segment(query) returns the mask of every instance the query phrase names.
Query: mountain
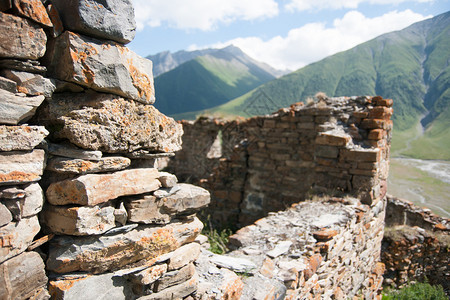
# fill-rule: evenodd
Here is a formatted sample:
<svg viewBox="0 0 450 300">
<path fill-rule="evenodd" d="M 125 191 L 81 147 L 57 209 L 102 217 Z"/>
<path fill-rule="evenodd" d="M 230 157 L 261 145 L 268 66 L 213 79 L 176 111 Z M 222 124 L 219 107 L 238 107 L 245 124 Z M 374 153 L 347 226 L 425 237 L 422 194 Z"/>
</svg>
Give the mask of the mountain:
<svg viewBox="0 0 450 300">
<path fill-rule="evenodd" d="M 155 78 L 162 74 L 174 69 L 180 65 L 197 57 L 202 56 L 227 49 L 228 52 L 237 52 L 241 51 L 238 47 L 230 46 L 223 49 L 206 49 L 190 51 L 185 51 L 183 50 L 172 53 L 168 51 L 161 52 L 156 54 L 145 57 L 149 59 L 153 62 L 153 74 Z M 258 65 L 263 69 L 277 78 L 290 72 L 289 70 L 278 70 L 266 64 L 260 62 L 254 61 L 254 63 Z"/>
<path fill-rule="evenodd" d="M 230 46 L 222 49 L 206 50 L 200 55 L 179 65 L 175 68 L 155 78 L 156 101 L 155 106 L 162 112 L 168 115 L 210 108 L 224 103 L 251 90 L 260 85 L 276 78 L 271 71 L 274 69 L 267 65 L 256 61 L 248 56 L 238 48 L 233 46 Z"/>
<path fill-rule="evenodd" d="M 199 56 L 205 55 L 216 51 L 216 49 L 203 49 L 205 50 L 187 51 L 182 50 L 174 53 L 167 51 L 158 53 L 154 55 L 150 55 L 145 58 L 150 59 L 153 63 L 153 73 L 154 77 L 156 77 L 171 70 L 188 61 L 194 59 Z"/>
<path fill-rule="evenodd" d="M 227 103 L 208 112 L 245 116 L 269 113 L 298 101 L 303 101 L 321 91 L 330 96 L 375 95 L 394 99 L 394 137 L 392 150 L 398 155 L 438 159 L 450 159 L 450 77 L 450 11 L 430 19 L 416 23 L 402 30 L 385 34 L 348 50 L 326 58 L 280 78 L 269 82 Z"/>
</svg>

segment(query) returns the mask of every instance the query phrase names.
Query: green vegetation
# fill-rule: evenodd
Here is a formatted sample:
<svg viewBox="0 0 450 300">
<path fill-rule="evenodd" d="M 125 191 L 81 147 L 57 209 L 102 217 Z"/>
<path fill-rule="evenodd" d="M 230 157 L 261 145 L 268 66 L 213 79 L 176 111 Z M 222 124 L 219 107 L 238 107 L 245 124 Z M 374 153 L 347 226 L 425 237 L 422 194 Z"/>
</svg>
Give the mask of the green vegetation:
<svg viewBox="0 0 450 300">
<path fill-rule="evenodd" d="M 174 69 L 155 78 L 156 101 L 155 106 L 164 113 L 170 115 L 182 114 L 205 109 L 213 107 L 224 103 L 231 99 L 235 98 L 264 83 L 275 78 L 273 75 L 261 68 L 241 52 L 228 52 L 224 50 L 213 53 L 204 55 L 188 61 Z M 196 115 L 196 112 L 192 115 L 187 115 L 187 117 Z"/>
<path fill-rule="evenodd" d="M 450 159 L 450 116 L 450 52 L 450 11 L 434 18 L 417 23 L 403 30 L 386 34 L 346 51 L 339 53 L 307 66 L 285 76 L 262 85 L 251 91 L 215 108 L 208 110 L 208 112 L 248 116 L 270 113 L 298 101 L 303 101 L 321 91 L 330 96 L 375 95 L 394 99 L 394 122 L 395 130 L 393 146 L 397 153 L 402 150 L 401 155 L 429 159 Z M 423 134 L 413 130 L 424 115 L 427 116 L 421 121 L 425 127 Z M 410 143 L 406 150 L 401 147 L 406 147 L 406 143 Z"/>
<path fill-rule="evenodd" d="M 210 216 L 208 216 L 206 222 L 204 222 L 204 227 L 202 231 L 202 234 L 208 237 L 208 241 L 210 245 L 209 250 L 214 253 L 219 254 L 223 254 L 229 251 L 227 247 L 228 241 L 228 237 L 234 233 L 230 228 L 218 229 L 214 228 L 210 220 Z"/>
<path fill-rule="evenodd" d="M 436 286 L 432 286 L 427 283 L 415 283 L 407 286 L 399 290 L 389 290 L 384 293 L 382 299 L 385 300 L 446 300 L 448 299 L 441 285 Z"/>
</svg>

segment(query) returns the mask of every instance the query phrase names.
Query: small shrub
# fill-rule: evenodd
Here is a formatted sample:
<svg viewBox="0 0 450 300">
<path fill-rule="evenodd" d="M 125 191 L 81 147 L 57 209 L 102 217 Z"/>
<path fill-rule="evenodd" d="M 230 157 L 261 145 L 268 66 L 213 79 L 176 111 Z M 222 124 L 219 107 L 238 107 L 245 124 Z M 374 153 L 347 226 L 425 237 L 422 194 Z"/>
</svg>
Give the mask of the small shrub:
<svg viewBox="0 0 450 300">
<path fill-rule="evenodd" d="M 428 283 L 415 283 L 407 286 L 399 290 L 389 290 L 383 294 L 382 300 L 446 300 L 448 299 L 444 292 L 443 287 L 439 285 L 433 286 Z"/>
<path fill-rule="evenodd" d="M 217 254 L 223 254 L 229 251 L 227 247 L 228 237 L 234 233 L 230 228 L 226 228 L 219 230 L 214 228 L 210 220 L 210 216 L 208 214 L 202 233 L 203 234 L 208 237 L 208 241 L 210 245 L 210 251 Z"/>
</svg>

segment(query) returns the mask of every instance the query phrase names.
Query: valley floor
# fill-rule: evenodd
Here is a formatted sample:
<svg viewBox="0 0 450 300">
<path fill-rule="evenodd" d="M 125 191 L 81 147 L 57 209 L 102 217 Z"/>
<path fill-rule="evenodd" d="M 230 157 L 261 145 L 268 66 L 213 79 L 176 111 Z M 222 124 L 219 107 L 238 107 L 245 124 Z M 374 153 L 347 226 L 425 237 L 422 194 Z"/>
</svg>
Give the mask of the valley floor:
<svg viewBox="0 0 450 300">
<path fill-rule="evenodd" d="M 428 208 L 438 215 L 449 218 L 450 216 L 450 161 L 432 160 L 426 160 L 407 158 L 391 158 L 390 169 L 388 183 L 388 192 L 394 196 L 408 200 L 419 206 Z"/>
</svg>

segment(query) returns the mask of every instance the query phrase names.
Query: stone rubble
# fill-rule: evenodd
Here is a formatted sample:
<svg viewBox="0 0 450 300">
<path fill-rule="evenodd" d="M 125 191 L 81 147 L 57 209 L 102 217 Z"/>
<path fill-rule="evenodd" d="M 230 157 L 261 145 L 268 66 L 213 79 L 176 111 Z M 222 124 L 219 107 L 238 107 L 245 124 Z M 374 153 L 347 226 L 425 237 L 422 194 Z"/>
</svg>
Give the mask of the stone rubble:
<svg viewBox="0 0 450 300">
<path fill-rule="evenodd" d="M 195 295 L 194 299 L 210 299 L 213 294 L 218 299 L 230 291 L 219 287 L 227 284 L 226 274 L 232 270 L 238 275 L 242 283 L 234 294 L 240 295 L 239 299 L 341 299 L 361 295 L 366 299 L 379 299 L 384 267 L 379 261 L 381 248 L 377 247 L 383 238 L 384 218 L 384 210 L 379 211 L 374 207 L 362 204 L 356 199 L 338 198 L 302 202 L 283 212 L 272 213 L 249 226 L 242 228 L 230 237 L 230 247 L 235 250 L 224 255 L 217 255 L 204 250 L 196 263 L 200 276 L 200 284 L 208 283 L 212 285 L 201 293 Z M 332 220 L 316 221 L 325 214 Z"/>
<path fill-rule="evenodd" d="M 194 241 L 204 226 L 194 214 L 209 204 L 210 196 L 206 190 L 192 185 L 179 183 L 176 176 L 156 169 L 158 159 L 181 149 L 182 126 L 172 119 L 160 113 L 153 105 L 155 98 L 151 61 L 135 54 L 123 45 L 133 40 L 136 28 L 131 0 L 75 1 L 6 0 L 0 2 L 0 271 L 0 299 L 80 299 L 80 294 L 85 299 L 165 299 L 188 296 L 198 289 L 198 276 L 193 264 L 200 252 L 200 246 Z"/>
</svg>

